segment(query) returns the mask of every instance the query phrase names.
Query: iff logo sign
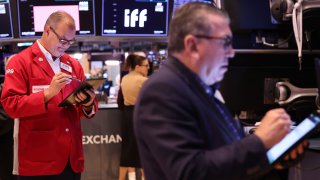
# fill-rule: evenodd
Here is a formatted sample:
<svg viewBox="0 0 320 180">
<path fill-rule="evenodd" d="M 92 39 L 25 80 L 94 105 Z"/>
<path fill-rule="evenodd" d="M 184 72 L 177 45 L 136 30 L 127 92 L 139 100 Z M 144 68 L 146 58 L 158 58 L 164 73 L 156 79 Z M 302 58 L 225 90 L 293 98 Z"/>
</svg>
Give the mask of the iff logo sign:
<svg viewBox="0 0 320 180">
<path fill-rule="evenodd" d="M 147 9 L 143 9 L 139 14 L 139 10 L 138 9 L 134 9 L 130 14 L 130 9 L 125 9 L 124 18 L 124 26 L 127 27 L 136 27 L 136 22 L 139 21 L 139 27 L 144 27 L 145 23 L 147 20 Z"/>
</svg>

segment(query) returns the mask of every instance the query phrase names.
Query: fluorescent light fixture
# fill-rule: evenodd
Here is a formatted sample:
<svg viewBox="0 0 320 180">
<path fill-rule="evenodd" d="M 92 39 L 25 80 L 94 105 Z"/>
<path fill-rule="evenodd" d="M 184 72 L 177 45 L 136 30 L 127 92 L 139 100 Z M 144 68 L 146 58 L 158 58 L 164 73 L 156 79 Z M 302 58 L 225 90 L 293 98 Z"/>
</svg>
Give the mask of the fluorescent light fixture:
<svg viewBox="0 0 320 180">
<path fill-rule="evenodd" d="M 106 65 L 111 66 L 116 66 L 120 64 L 120 61 L 116 60 L 106 60 L 105 63 Z"/>
<path fill-rule="evenodd" d="M 20 47 L 27 47 L 32 45 L 34 43 L 32 42 L 20 42 L 22 43 L 17 43 L 17 46 Z"/>
<path fill-rule="evenodd" d="M 73 58 L 78 59 L 78 60 L 82 58 L 82 54 L 80 53 L 75 53 L 74 55 L 73 53 Z"/>
</svg>

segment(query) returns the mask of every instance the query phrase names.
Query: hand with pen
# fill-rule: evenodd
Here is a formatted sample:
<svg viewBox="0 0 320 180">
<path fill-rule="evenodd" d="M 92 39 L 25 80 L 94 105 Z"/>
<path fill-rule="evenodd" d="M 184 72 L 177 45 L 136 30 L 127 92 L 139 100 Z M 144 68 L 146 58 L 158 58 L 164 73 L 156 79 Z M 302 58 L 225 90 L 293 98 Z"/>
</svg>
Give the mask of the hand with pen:
<svg viewBox="0 0 320 180">
<path fill-rule="evenodd" d="M 53 97 L 58 94 L 63 87 L 71 81 L 69 80 L 73 77 L 72 76 L 62 72 L 60 72 L 54 75 L 48 88 L 49 89 L 44 90 L 44 98 L 46 104 L 52 97 Z"/>
<path fill-rule="evenodd" d="M 48 89 L 44 90 L 44 95 L 45 103 L 46 103 L 53 97 L 59 93 L 62 88 L 72 80 L 75 80 L 81 82 L 81 80 L 74 78 L 70 75 L 62 72 L 59 72 L 53 77 L 49 86 Z M 95 94 L 93 89 L 92 88 L 88 88 L 79 92 L 75 95 L 75 99 L 77 103 L 82 104 L 85 110 L 88 111 L 92 109 L 92 105 L 94 104 Z"/>
</svg>

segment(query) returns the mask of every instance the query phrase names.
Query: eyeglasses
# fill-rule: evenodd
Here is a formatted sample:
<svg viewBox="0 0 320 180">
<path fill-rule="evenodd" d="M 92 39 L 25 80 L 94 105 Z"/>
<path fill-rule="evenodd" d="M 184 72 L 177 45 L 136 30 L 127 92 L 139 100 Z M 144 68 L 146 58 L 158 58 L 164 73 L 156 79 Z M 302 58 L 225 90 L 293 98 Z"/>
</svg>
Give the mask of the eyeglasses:
<svg viewBox="0 0 320 180">
<path fill-rule="evenodd" d="M 210 39 L 214 39 L 221 40 L 223 41 L 222 46 L 223 44 L 224 49 L 226 49 L 231 46 L 232 46 L 232 44 L 233 40 L 231 36 L 222 37 L 218 37 L 203 35 L 193 35 L 198 38 Z"/>
<path fill-rule="evenodd" d="M 148 68 L 151 66 L 148 64 L 144 65 L 138 65 L 140 66 L 144 66 Z"/>
<path fill-rule="evenodd" d="M 71 44 L 75 43 L 75 39 L 69 40 L 63 38 L 59 35 L 58 34 L 51 26 L 50 28 L 54 34 L 55 34 L 59 41 L 59 43 L 65 46 L 68 45 L 73 45 Z"/>
</svg>

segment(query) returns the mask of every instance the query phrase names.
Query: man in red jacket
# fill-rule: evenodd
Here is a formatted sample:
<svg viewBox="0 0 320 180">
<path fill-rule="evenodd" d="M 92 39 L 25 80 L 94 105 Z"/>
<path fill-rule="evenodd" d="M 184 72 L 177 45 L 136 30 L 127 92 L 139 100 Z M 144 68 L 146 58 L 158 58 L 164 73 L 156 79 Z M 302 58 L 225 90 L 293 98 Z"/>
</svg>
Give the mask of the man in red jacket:
<svg viewBox="0 0 320 180">
<path fill-rule="evenodd" d="M 98 109 L 97 102 L 94 91 L 91 88 L 77 94 L 75 100 L 80 104 L 69 107 L 58 107 L 59 103 L 80 84 L 76 79 L 85 80 L 84 72 L 79 62 L 68 55 L 65 52 L 75 40 L 75 35 L 76 31 L 74 19 L 68 13 L 59 11 L 50 15 L 45 24 L 44 31 L 41 38 L 36 41 L 33 45 L 16 55 L 9 63 L 6 68 L 5 80 L 2 94 L 1 101 L 6 112 L 13 118 L 19 118 L 19 126 L 14 129 L 19 131 L 18 138 L 18 179 L 24 180 L 35 179 L 57 179 L 80 180 L 81 173 L 84 169 L 84 163 L 82 141 L 82 135 L 80 118 L 85 117 L 89 118 L 93 116 Z"/>
</svg>

